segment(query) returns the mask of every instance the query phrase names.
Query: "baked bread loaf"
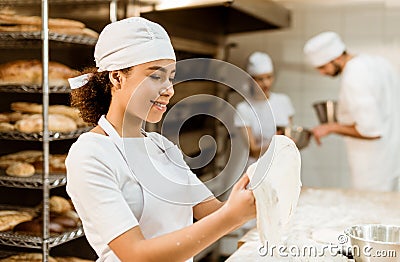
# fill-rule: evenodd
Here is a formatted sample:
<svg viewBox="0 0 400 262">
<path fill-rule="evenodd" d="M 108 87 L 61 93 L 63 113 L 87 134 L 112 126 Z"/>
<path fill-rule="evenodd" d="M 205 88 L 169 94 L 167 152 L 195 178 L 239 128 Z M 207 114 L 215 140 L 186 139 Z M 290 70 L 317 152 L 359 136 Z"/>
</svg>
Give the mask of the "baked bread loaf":
<svg viewBox="0 0 400 262">
<path fill-rule="evenodd" d="M 51 214 L 50 219 L 50 221 L 61 225 L 66 229 L 70 229 L 75 228 L 78 226 L 78 222 L 72 218 L 69 217 L 64 215 L 55 214 Z"/>
<path fill-rule="evenodd" d="M 8 118 L 10 123 L 13 123 L 17 121 L 28 117 L 29 116 L 28 114 L 24 114 L 20 112 L 12 112 L 10 113 L 4 113 Z"/>
<path fill-rule="evenodd" d="M 70 202 L 66 199 L 62 197 L 58 196 L 52 196 L 50 199 L 49 203 L 50 207 L 50 211 L 56 213 L 64 213 L 68 211 L 73 210 L 73 208 Z"/>
<path fill-rule="evenodd" d="M 77 125 L 74 120 L 68 117 L 63 115 L 53 114 L 49 114 L 49 123 L 48 127 L 49 131 L 56 132 L 69 132 L 73 131 L 77 129 Z M 15 125 L 16 130 L 26 133 L 43 132 L 43 122 L 42 115 L 38 114 L 34 114 L 27 118 L 17 121 Z"/>
<path fill-rule="evenodd" d="M 12 110 L 17 112 L 21 114 L 21 113 L 38 114 L 42 113 L 42 105 L 36 103 L 24 102 L 15 102 L 11 103 L 10 107 Z"/>
<path fill-rule="evenodd" d="M 0 169 L 6 169 L 11 165 L 16 163 L 18 162 L 14 160 L 0 159 Z"/>
<path fill-rule="evenodd" d="M 0 259 L 0 262 L 42 262 L 42 254 L 40 253 L 22 253 L 20 254 L 19 254 Z M 54 259 L 55 258 L 49 256 L 48 259 L 49 262 L 58 262 L 58 260 Z"/>
<path fill-rule="evenodd" d="M 26 162 L 27 161 L 30 159 L 40 159 L 42 156 L 43 152 L 38 150 L 23 150 L 25 151 L 20 151 L 15 153 L 4 155 L 0 157 L 0 160 L 10 160 Z"/>
<path fill-rule="evenodd" d="M 29 177 L 34 175 L 35 171 L 35 170 L 34 166 L 28 163 L 20 162 L 16 162 L 14 163 L 9 165 L 5 172 L 6 172 L 7 175 L 15 177 Z"/>
<path fill-rule="evenodd" d="M 5 122 L 6 123 L 10 121 L 10 120 L 7 114 L 1 113 L 0 114 L 0 123 L 4 123 Z"/>
<path fill-rule="evenodd" d="M 43 226 L 41 219 L 37 218 L 30 221 L 23 222 L 18 224 L 14 226 L 13 231 L 16 232 L 25 233 L 27 234 L 38 235 L 42 234 Z M 61 233 L 65 232 L 65 228 L 61 225 L 50 220 L 49 227 L 50 234 L 51 233 Z"/>
<path fill-rule="evenodd" d="M 6 63 L 0 65 L 0 85 L 13 84 L 38 85 L 42 85 L 42 65 L 41 61 L 37 60 L 17 60 Z M 50 61 L 49 64 L 49 86 L 68 86 L 68 78 L 77 76 L 80 73 L 58 62 Z"/>
<path fill-rule="evenodd" d="M 11 230 L 17 225 L 23 222 L 32 220 L 34 218 L 33 217 L 30 213 L 22 211 L 10 210 L 1 210 L 0 213 L 0 231 L 4 231 Z"/>
<path fill-rule="evenodd" d="M 0 132 L 7 132 L 14 131 L 15 129 L 14 125 L 9 123 L 0 123 Z"/>
<path fill-rule="evenodd" d="M 42 18 L 39 16 L 25 16 L 13 14 L 8 14 L 0 13 L 0 24 L 19 25 L 32 25 L 41 27 L 42 22 Z M 49 28 L 65 27 L 70 28 L 85 28 L 85 24 L 79 21 L 67 19 L 57 18 L 51 18 L 48 20 L 48 24 Z"/>
</svg>

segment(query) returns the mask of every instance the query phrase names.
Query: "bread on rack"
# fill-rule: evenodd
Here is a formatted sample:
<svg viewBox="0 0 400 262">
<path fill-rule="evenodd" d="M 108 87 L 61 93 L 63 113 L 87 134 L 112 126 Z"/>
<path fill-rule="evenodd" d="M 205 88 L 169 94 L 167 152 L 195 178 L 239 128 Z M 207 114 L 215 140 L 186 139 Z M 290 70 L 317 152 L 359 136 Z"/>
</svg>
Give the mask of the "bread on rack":
<svg viewBox="0 0 400 262">
<path fill-rule="evenodd" d="M 2 113 L 7 116 L 9 121 L 7 122 L 11 123 L 14 123 L 19 120 L 23 119 L 29 116 L 28 114 L 24 114 L 20 112 L 11 112 L 7 113 Z"/>
<path fill-rule="evenodd" d="M 42 220 L 38 218 L 35 219 L 17 224 L 13 229 L 14 232 L 24 233 L 34 235 L 38 235 L 42 234 L 43 226 Z M 61 233 L 65 232 L 65 229 L 61 224 L 50 221 L 49 225 L 49 229 L 50 233 Z"/>
<path fill-rule="evenodd" d="M 13 164 L 20 162 L 28 163 L 32 165 L 35 169 L 34 173 L 38 173 L 43 171 L 43 152 L 36 150 L 24 150 L 26 151 L 21 151 L 14 153 L 6 155 L 0 156 L 0 169 L 6 169 Z M 49 154 L 49 170 L 50 174 L 61 173 L 66 173 L 66 169 L 65 164 L 66 154 Z"/>
<path fill-rule="evenodd" d="M 48 109 L 50 114 L 63 115 L 68 117 L 74 120 L 78 128 L 79 127 L 83 127 L 87 126 L 87 125 L 80 116 L 78 109 L 73 107 L 62 105 L 50 105 Z M 25 102 L 12 102 L 11 105 L 11 109 L 21 114 L 21 120 L 29 117 L 30 116 L 25 114 L 42 114 L 42 106 L 41 104 Z M 3 114 L 7 117 L 9 115 Z"/>
<path fill-rule="evenodd" d="M 54 132 L 69 132 L 73 131 L 77 129 L 77 125 L 74 120 L 66 116 L 57 114 L 48 114 L 49 120 L 48 130 Z M 41 114 L 34 114 L 27 118 L 17 121 L 15 125 L 16 130 L 26 133 L 30 133 L 41 132 L 43 131 L 43 119 Z"/>
<path fill-rule="evenodd" d="M 66 199 L 62 197 L 58 196 L 52 196 L 49 201 L 50 211 L 56 213 L 65 213 L 69 211 L 73 210 L 73 208 L 70 202 Z"/>
<path fill-rule="evenodd" d="M 35 161 L 41 157 L 42 157 L 43 152 L 38 150 L 23 150 L 25 151 L 20 151 L 15 153 L 4 155 L 0 157 L 0 160 L 9 160 L 26 162 L 29 159 L 34 159 L 34 161 Z"/>
<path fill-rule="evenodd" d="M 0 85 L 13 84 L 38 85 L 42 85 L 42 63 L 38 60 L 35 59 L 31 60 L 17 60 L 8 62 L 0 65 Z M 70 68 L 67 66 L 57 62 L 51 61 L 49 63 L 49 86 L 63 86 L 68 85 L 68 78 L 77 76 L 79 72 Z"/>
<path fill-rule="evenodd" d="M 0 132 L 7 132 L 14 131 L 15 129 L 14 125 L 9 123 L 0 122 Z"/>
<path fill-rule="evenodd" d="M 39 16 L 27 16 L 12 14 L 6 14 L 0 13 L 0 24 L 13 24 L 28 25 L 32 25 L 41 26 L 42 22 L 42 18 Z M 50 18 L 48 21 L 49 28 L 58 27 L 84 28 L 85 28 L 85 24 L 79 21 L 67 19 L 57 18 Z"/>
<path fill-rule="evenodd" d="M 37 16 L 29 16 L 17 15 L 12 12 L 4 13 L 0 11 L 0 31 L 7 32 L 30 32 L 41 31 L 41 27 L 42 21 L 41 17 Z M 49 31 L 53 33 L 88 36 L 95 38 L 97 38 L 99 34 L 93 30 L 86 27 L 84 23 L 75 20 L 60 18 L 49 18 L 48 23 Z"/>
<path fill-rule="evenodd" d="M 6 231 L 11 230 L 17 225 L 23 222 L 32 220 L 33 219 L 33 215 L 28 212 L 23 211 L 11 210 L 0 210 L 0 231 Z"/>
<path fill-rule="evenodd" d="M 35 170 L 34 166 L 28 163 L 20 162 L 16 162 L 9 165 L 5 172 L 6 172 L 7 175 L 15 177 L 29 177 L 34 175 L 35 171 Z"/>
<path fill-rule="evenodd" d="M 43 261 L 42 254 L 40 253 L 21 253 L 15 255 L 9 256 L 5 258 L 0 259 L 0 262 L 41 262 Z M 56 259 L 50 256 L 49 255 L 48 260 L 50 262 L 59 262 Z"/>
</svg>

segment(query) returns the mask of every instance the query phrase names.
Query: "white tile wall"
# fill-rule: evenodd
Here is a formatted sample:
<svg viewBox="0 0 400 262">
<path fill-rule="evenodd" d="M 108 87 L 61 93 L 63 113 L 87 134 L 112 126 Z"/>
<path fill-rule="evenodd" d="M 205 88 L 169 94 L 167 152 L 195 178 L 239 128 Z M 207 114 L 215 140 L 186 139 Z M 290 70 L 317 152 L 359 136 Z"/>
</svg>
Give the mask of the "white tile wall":
<svg viewBox="0 0 400 262">
<path fill-rule="evenodd" d="M 287 29 L 233 36 L 228 40 L 238 43 L 238 47 L 231 52 L 230 61 L 242 67 L 245 63 L 245 58 L 253 51 L 264 51 L 270 54 L 273 59 L 277 73 L 274 91 L 288 94 L 296 110 L 295 123 L 310 128 L 318 124 L 316 116 L 311 104 L 316 101 L 328 99 L 336 99 L 339 91 L 340 79 L 321 76 L 306 64 L 302 51 L 305 41 L 310 37 L 326 30 L 332 30 L 338 32 L 343 38 L 347 45 L 350 52 L 366 52 L 378 54 L 385 56 L 400 68 L 400 7 L 386 6 L 382 3 L 345 5 L 341 6 L 330 5 L 326 6 L 315 4 L 304 5 L 292 3 L 293 12 L 292 19 L 293 23 L 291 27 Z M 333 135 L 323 139 L 323 145 L 318 147 L 313 140 L 307 148 L 302 150 L 302 176 L 303 184 L 307 186 L 326 187 L 349 187 L 349 172 L 343 140 L 340 136 Z"/>
</svg>

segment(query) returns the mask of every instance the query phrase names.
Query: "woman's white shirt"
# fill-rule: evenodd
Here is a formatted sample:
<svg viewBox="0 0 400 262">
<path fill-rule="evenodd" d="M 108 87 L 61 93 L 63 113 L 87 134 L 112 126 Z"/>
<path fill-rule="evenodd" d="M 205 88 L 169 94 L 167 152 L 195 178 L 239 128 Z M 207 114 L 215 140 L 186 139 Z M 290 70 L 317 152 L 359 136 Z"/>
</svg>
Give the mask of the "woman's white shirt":
<svg viewBox="0 0 400 262">
<path fill-rule="evenodd" d="M 182 228 L 191 223 L 192 219 L 187 213 L 186 224 L 174 225 L 169 228 L 161 227 L 157 230 L 157 222 L 150 226 L 152 213 L 148 214 L 148 210 L 154 213 L 154 218 L 160 218 L 158 206 L 146 207 L 146 221 L 141 220 L 145 202 L 143 188 L 132 175 L 131 171 L 123 157 L 111 139 L 104 135 L 88 132 L 80 136 L 70 149 L 66 162 L 67 170 L 67 190 L 82 221 L 87 239 L 99 257 L 99 261 L 119 261 L 107 244 L 128 230 L 138 225 L 144 228 L 144 234 L 147 239 Z M 130 138 L 130 146 L 135 143 L 135 139 L 139 143 L 143 143 L 143 139 L 161 140 L 168 145 L 173 143 L 157 133 L 147 133 L 148 137 L 143 138 Z M 150 159 L 156 163 L 161 163 L 165 165 L 170 162 L 165 154 L 150 154 Z M 197 184 L 202 183 L 188 168 L 187 174 L 191 183 Z M 147 143 L 155 147 L 149 150 L 155 151 L 160 149 L 153 143 Z M 213 195 L 204 185 L 207 194 L 204 199 Z M 159 170 L 172 170 L 167 166 L 159 168 Z M 147 170 L 141 170 L 145 174 Z M 141 163 L 138 163 L 139 170 Z"/>
</svg>

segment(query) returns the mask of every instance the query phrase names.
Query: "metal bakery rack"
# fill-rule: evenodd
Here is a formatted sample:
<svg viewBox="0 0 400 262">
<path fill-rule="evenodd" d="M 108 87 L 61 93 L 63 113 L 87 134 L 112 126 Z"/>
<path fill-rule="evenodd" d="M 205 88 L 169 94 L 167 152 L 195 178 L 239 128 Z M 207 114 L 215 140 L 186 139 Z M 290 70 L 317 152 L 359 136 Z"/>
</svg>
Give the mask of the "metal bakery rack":
<svg viewBox="0 0 400 262">
<path fill-rule="evenodd" d="M 11 231 L 0 232 L 0 245 L 37 249 L 42 249 L 43 261 L 49 261 L 49 253 L 51 248 L 84 235 L 82 225 L 76 228 L 60 234 L 56 234 L 50 233 L 49 226 L 50 209 L 49 205 L 50 189 L 66 185 L 66 178 L 65 174 L 51 174 L 49 170 L 49 142 L 53 141 L 77 138 L 81 134 L 89 130 L 89 128 L 80 128 L 72 132 L 50 132 L 48 119 L 49 109 L 49 96 L 53 93 L 69 93 L 70 89 L 66 86 L 49 86 L 48 72 L 49 66 L 49 52 L 50 44 L 63 45 L 68 46 L 72 44 L 76 44 L 94 46 L 97 40 L 96 38 L 82 35 L 72 35 L 55 33 L 48 30 L 49 12 L 49 5 L 59 5 L 94 4 L 105 3 L 110 5 L 110 19 L 113 21 L 117 16 L 117 10 L 116 5 L 119 0 L 0 0 L 0 8 L 7 7 L 24 7 L 28 5 L 40 5 L 42 24 L 41 31 L 28 32 L 0 32 L 0 49 L 28 48 L 34 45 L 41 46 L 42 50 L 43 80 L 41 85 L 6 85 L 0 86 L 0 92 L 13 93 L 42 93 L 43 114 L 43 132 L 37 133 L 24 133 L 15 131 L 9 132 L 0 132 L 0 139 L 26 141 L 41 141 L 43 150 L 43 172 L 34 174 L 33 176 L 25 178 L 19 177 L 10 177 L 0 172 L 0 186 L 14 188 L 41 189 L 43 198 L 42 216 L 43 224 L 43 230 L 41 236 L 24 234 Z M 14 252 L 1 251 L 1 258 L 16 253 Z"/>
</svg>

